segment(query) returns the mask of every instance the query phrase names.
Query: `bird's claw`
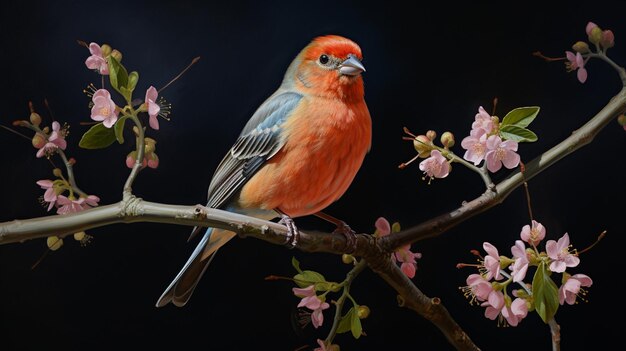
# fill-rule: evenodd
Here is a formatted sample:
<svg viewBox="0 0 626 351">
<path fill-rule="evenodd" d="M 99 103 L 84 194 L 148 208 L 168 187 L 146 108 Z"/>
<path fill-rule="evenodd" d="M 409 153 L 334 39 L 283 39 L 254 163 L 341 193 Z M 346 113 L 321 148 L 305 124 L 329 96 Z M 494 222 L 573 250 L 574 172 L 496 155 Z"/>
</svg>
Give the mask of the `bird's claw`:
<svg viewBox="0 0 626 351">
<path fill-rule="evenodd" d="M 284 245 L 285 245 L 292 249 L 296 247 L 299 239 L 299 231 L 295 224 L 294 220 L 290 217 L 288 215 L 282 214 L 279 222 L 278 223 L 286 226 L 288 230 L 287 237 L 286 241 Z"/>
<path fill-rule="evenodd" d="M 356 232 L 350 228 L 348 224 L 340 220 L 340 224 L 338 224 L 336 229 L 333 232 L 333 234 L 339 234 L 343 235 L 346 239 L 346 253 L 349 254 L 353 253 L 356 249 L 356 243 L 357 241 L 356 236 Z"/>
</svg>

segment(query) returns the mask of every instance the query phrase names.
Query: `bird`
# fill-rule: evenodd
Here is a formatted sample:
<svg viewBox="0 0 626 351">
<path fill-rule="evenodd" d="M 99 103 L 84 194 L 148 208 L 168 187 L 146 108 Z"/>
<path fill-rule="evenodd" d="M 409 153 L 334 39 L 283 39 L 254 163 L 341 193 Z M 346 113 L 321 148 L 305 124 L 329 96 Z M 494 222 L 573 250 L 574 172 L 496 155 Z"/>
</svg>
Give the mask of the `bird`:
<svg viewBox="0 0 626 351">
<path fill-rule="evenodd" d="M 323 212 L 325 208 L 339 199 L 349 188 L 371 147 L 372 139 L 372 122 L 364 96 L 364 85 L 361 73 L 365 72 L 361 49 L 353 40 L 337 35 L 323 35 L 314 38 L 300 51 L 290 64 L 278 89 L 259 106 L 245 125 L 238 138 L 217 167 L 209 184 L 207 206 L 268 220 L 278 219 L 290 229 L 297 232 L 292 218 L 315 215 L 350 230 L 346 224 Z M 204 230 L 204 234 L 186 263 L 157 301 L 156 306 L 162 307 L 170 303 L 181 308 L 187 304 L 200 279 L 220 248 L 237 234 L 230 231 L 214 228 L 195 227 L 190 238 Z"/>
</svg>

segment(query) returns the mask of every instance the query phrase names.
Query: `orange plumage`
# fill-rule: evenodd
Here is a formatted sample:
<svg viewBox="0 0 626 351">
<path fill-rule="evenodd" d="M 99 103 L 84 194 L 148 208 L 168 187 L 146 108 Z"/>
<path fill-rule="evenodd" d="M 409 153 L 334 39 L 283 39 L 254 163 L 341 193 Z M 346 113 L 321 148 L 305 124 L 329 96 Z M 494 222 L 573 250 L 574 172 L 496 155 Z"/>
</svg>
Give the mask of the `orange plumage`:
<svg viewBox="0 0 626 351">
<path fill-rule="evenodd" d="M 294 217 L 316 214 L 341 197 L 354 179 L 371 145 L 371 120 L 364 98 L 362 54 L 359 46 L 352 41 L 341 36 L 329 35 L 315 38 L 291 63 L 278 90 L 261 105 L 245 126 L 239 138 L 218 167 L 209 186 L 208 206 L 269 219 L 277 217 L 279 213 Z M 209 229 L 184 267 L 159 300 L 157 307 L 172 302 L 179 307 L 186 303 L 207 266 L 218 249 L 234 236 L 233 232 Z"/>
</svg>

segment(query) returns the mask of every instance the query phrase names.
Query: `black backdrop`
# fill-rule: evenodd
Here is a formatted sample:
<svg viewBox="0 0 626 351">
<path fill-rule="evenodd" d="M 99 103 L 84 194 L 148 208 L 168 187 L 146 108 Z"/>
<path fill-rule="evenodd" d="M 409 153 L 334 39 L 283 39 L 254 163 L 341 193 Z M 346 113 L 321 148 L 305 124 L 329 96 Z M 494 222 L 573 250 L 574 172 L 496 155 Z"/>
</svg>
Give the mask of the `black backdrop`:
<svg viewBox="0 0 626 351">
<path fill-rule="evenodd" d="M 426 185 L 416 165 L 401 171 L 396 166 L 414 155 L 411 144 L 401 140 L 403 125 L 417 132 L 451 130 L 459 141 L 467 133 L 479 105 L 490 110 L 493 97 L 499 97 L 498 115 L 518 106 L 539 105 L 542 111 L 531 126 L 541 138 L 538 143 L 520 145 L 521 159 L 528 161 L 566 137 L 603 106 L 621 88 L 617 75 L 604 63 L 591 61 L 587 83 L 581 84 L 558 63 L 549 64 L 530 55 L 535 49 L 559 56 L 576 40 L 586 39 L 584 28 L 589 19 L 615 32 L 617 45 L 609 54 L 625 65 L 626 30 L 623 3 L 590 2 L 586 7 L 483 4 L 457 5 L 440 3 L 413 9 L 391 2 L 364 3 L 350 1 L 217 3 L 103 2 L 36 3 L 23 1 L 3 4 L 0 14 L 1 124 L 28 117 L 27 102 L 31 99 L 47 119 L 42 102 L 47 97 L 57 119 L 72 124 L 67 153 L 78 160 L 75 170 L 82 189 L 101 197 L 103 205 L 118 201 L 128 171 L 123 162 L 131 144 L 95 151 L 78 149 L 77 142 L 90 116 L 82 89 L 99 78 L 83 66 L 89 52 L 76 44 L 76 39 L 110 44 L 124 53 L 123 64 L 140 72 L 139 92 L 151 85 L 162 86 L 197 55 L 203 58 L 192 70 L 162 94 L 173 104 L 172 121 L 151 135 L 158 140 L 159 169 L 142 171 L 134 189 L 137 195 L 149 200 L 178 204 L 203 203 L 213 170 L 255 108 L 280 84 L 284 70 L 299 50 L 317 35 L 337 33 L 354 39 L 364 51 L 366 99 L 373 118 L 373 148 L 347 194 L 327 211 L 349 222 L 358 232 L 372 232 L 375 219 L 381 215 L 408 227 L 450 209 L 482 193 L 482 182 L 475 174 L 457 165 L 449 178 Z M 45 250 L 45 240 L 0 246 L 0 349 L 114 349 L 124 347 L 158 348 L 163 347 L 246 350 L 263 348 L 289 351 L 323 336 L 308 329 L 301 333 L 293 332 L 289 318 L 297 301 L 288 282 L 264 282 L 266 274 L 293 275 L 289 260 L 295 255 L 304 266 L 340 280 L 346 269 L 337 256 L 291 251 L 253 239 L 235 240 L 221 250 L 187 307 L 155 309 L 155 301 L 188 257 L 194 245 L 185 243 L 190 228 L 168 225 L 138 223 L 90 230 L 95 240 L 84 249 L 70 239 L 61 250 L 49 255 L 34 271 L 29 268 Z M 619 295 L 624 289 L 621 267 L 625 188 L 623 184 L 625 132 L 613 122 L 590 144 L 530 181 L 535 217 L 545 225 L 552 240 L 569 231 L 574 246 L 580 249 L 590 244 L 601 230 L 608 230 L 608 238 L 582 258 L 582 264 L 571 272 L 587 273 L 595 280 L 586 303 L 561 308 L 556 317 L 562 328 L 564 350 L 622 342 L 624 306 Z M 468 252 L 488 240 L 506 253 L 528 220 L 523 193 L 519 188 L 500 206 L 414 248 L 424 254 L 414 281 L 429 296 L 439 296 L 460 324 L 483 349 L 550 349 L 549 329 L 533 313 L 516 328 L 501 328 L 483 316 L 483 309 L 469 305 L 458 290 L 472 270 L 456 270 L 455 263 L 475 260 Z M 337 338 L 344 350 L 411 349 L 451 350 L 439 330 L 412 312 L 397 306 L 395 292 L 369 271 L 354 283 L 353 297 L 372 308 L 372 316 L 363 322 L 367 336 L 355 342 L 348 335 Z M 0 130 L 0 181 L 1 186 L 0 221 L 47 215 L 36 200 L 42 193 L 34 181 L 51 177 L 49 163 L 35 157 L 35 149 L 18 136 Z M 301 229 L 333 229 L 315 218 L 298 219 Z M 501 180 L 508 172 L 502 171 L 493 177 Z"/>
</svg>

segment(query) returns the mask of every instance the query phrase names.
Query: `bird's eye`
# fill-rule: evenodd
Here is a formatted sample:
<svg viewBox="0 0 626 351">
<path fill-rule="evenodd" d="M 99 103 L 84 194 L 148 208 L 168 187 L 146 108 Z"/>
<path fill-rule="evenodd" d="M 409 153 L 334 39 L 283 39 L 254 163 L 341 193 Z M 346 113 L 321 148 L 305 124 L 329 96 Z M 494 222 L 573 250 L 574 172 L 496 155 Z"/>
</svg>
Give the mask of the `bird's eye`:
<svg viewBox="0 0 626 351">
<path fill-rule="evenodd" d="M 319 57 L 319 62 L 323 65 L 324 65 L 328 64 L 330 60 L 328 56 L 325 54 L 324 54 Z"/>
</svg>

